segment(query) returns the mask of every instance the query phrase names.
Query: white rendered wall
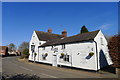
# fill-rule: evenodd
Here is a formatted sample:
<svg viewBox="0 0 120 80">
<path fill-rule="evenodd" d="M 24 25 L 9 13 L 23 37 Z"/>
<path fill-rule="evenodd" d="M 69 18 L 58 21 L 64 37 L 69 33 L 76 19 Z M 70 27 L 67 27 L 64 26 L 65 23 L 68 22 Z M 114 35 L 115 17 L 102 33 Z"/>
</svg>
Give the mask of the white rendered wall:
<svg viewBox="0 0 120 80">
<path fill-rule="evenodd" d="M 97 42 L 97 46 L 98 54 L 98 69 L 100 69 L 100 61 L 99 56 L 100 58 L 100 53 L 102 50 L 104 54 L 108 64 L 109 65 L 113 64 L 109 55 L 108 45 L 107 41 L 104 36 L 102 32 L 100 30 L 97 36 L 96 36 L 94 40 Z M 103 46 L 101 43 L 101 37 L 103 40 L 102 39 L 103 42 Z M 103 61 L 103 63 L 104 63 L 104 62 Z M 101 64 L 102 64 L 102 63 L 101 62 Z M 106 66 L 107 66 L 107 65 L 106 64 Z M 102 68 L 102 67 L 101 66 L 101 68 Z"/>
<path fill-rule="evenodd" d="M 76 43 L 70 44 L 66 44 L 66 48 L 64 49 L 62 49 L 62 45 L 58 45 L 53 48 L 58 48 L 58 52 L 55 52 L 57 55 L 57 64 L 60 65 L 70 66 L 80 68 L 92 70 L 96 70 L 97 69 L 96 66 L 96 52 L 95 43 L 93 42 L 84 42 L 80 43 Z M 53 56 L 54 51 L 51 50 L 52 47 L 51 46 L 47 47 L 46 47 L 44 51 L 41 47 L 39 50 L 40 56 L 41 59 L 40 58 L 39 62 L 49 63 L 52 64 L 52 54 Z M 70 55 L 69 62 L 60 61 L 60 57 L 61 53 L 64 53 Z M 47 60 L 40 60 L 42 59 L 41 57 L 43 53 L 48 53 L 48 55 L 46 59 Z M 86 58 L 89 54 L 91 52 L 94 52 L 94 54 L 91 58 L 87 59 Z M 93 47 L 93 51 L 92 50 Z"/>
<path fill-rule="evenodd" d="M 44 50 L 41 46 L 39 49 L 39 62 L 47 63 L 52 64 L 52 60 L 53 54 L 54 51 L 50 49 L 53 47 L 49 46 L 47 48 L 46 46 Z M 43 60 L 42 55 L 44 55 L 46 52 L 48 55 L 46 58 L 46 60 Z"/>
<path fill-rule="evenodd" d="M 38 58 L 37 60 L 38 56 L 38 46 L 39 46 L 46 42 L 47 41 L 39 41 L 39 40 L 35 32 L 36 31 L 34 31 L 31 38 L 29 45 L 29 51 L 30 55 L 29 56 L 29 60 L 30 60 L 34 61 L 34 54 L 33 55 L 32 57 L 31 45 L 35 45 L 35 52 L 33 53 L 36 53 L 37 53 L 35 61 L 36 59 L 37 62 Z M 41 43 L 41 44 L 40 45 L 40 43 Z"/>
<path fill-rule="evenodd" d="M 71 63 L 72 61 L 71 65 L 74 67 L 81 68 L 85 69 L 96 70 L 96 51 L 95 47 L 94 42 L 83 42 L 79 43 L 69 44 L 66 45 L 66 49 L 67 53 L 71 55 L 72 57 L 71 61 L 72 59 Z M 91 57 L 92 58 L 87 59 L 88 56 L 90 52 L 93 52 L 95 54 Z M 93 47 L 93 51 L 92 50 Z"/>
</svg>

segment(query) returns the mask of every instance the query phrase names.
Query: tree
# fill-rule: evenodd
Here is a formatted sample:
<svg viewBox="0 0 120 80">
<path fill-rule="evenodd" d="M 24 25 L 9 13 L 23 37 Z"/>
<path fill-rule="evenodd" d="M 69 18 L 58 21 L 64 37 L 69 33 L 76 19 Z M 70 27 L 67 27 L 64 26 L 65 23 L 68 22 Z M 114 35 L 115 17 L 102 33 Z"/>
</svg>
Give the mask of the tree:
<svg viewBox="0 0 120 80">
<path fill-rule="evenodd" d="M 17 49 L 16 48 L 14 44 L 12 43 L 11 42 L 8 46 L 8 51 L 12 51 Z"/>
<path fill-rule="evenodd" d="M 113 66 L 116 67 L 120 67 L 120 57 L 119 59 L 120 55 L 120 35 L 116 35 L 112 37 L 111 37 L 109 41 L 108 48 L 109 46 L 109 51 L 111 58 L 113 62 Z"/>
<path fill-rule="evenodd" d="M 89 32 L 87 28 L 84 26 L 86 25 L 82 26 L 81 31 L 81 33 L 84 33 Z"/>
<path fill-rule="evenodd" d="M 22 42 L 19 47 L 18 49 L 19 49 L 22 53 L 24 49 L 29 49 L 29 42 Z"/>
<path fill-rule="evenodd" d="M 106 34 L 104 35 L 107 41 L 108 43 L 109 41 L 112 36 L 110 36 Z"/>
</svg>

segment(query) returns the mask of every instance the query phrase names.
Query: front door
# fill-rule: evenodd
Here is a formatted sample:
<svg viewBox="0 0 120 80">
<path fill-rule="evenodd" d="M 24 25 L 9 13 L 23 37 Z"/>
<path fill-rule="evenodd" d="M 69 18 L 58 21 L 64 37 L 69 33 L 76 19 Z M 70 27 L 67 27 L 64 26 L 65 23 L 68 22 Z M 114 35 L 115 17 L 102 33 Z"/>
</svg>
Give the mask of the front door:
<svg viewBox="0 0 120 80">
<path fill-rule="evenodd" d="M 53 58 L 52 65 L 53 66 L 57 67 L 57 55 L 55 54 L 53 54 Z"/>
</svg>

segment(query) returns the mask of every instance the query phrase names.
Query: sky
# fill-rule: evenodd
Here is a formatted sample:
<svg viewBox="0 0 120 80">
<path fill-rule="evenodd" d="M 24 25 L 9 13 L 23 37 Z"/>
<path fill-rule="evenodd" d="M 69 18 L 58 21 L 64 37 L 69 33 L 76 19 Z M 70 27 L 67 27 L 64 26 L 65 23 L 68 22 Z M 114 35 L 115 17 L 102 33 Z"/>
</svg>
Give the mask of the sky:
<svg viewBox="0 0 120 80">
<path fill-rule="evenodd" d="M 43 31 L 47 32 L 47 29 L 50 28 L 54 31 L 52 32 L 56 34 L 61 34 L 61 32 L 65 29 L 67 30 L 68 36 L 76 35 L 76 34 L 80 33 L 80 30 L 83 25 L 85 25 L 88 29 L 90 31 L 100 30 L 106 35 L 114 35 L 118 33 L 118 3 L 116 2 L 3 2 L 2 7 L 2 45 L 7 45 L 11 43 L 13 43 L 17 46 L 19 46 L 22 42 L 26 41 L 29 42 L 31 38 L 32 34 L 34 30 Z"/>
</svg>

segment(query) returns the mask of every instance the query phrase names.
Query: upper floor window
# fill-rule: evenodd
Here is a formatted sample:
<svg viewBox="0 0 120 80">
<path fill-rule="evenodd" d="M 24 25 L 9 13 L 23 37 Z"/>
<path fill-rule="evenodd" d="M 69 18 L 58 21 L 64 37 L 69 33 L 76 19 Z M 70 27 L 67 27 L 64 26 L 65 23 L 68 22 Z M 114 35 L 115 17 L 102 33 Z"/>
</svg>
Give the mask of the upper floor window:
<svg viewBox="0 0 120 80">
<path fill-rule="evenodd" d="M 43 47 L 43 50 L 45 50 L 45 47 Z"/>
<path fill-rule="evenodd" d="M 53 46 L 52 45 L 51 50 L 53 50 Z"/>
<path fill-rule="evenodd" d="M 103 38 L 100 38 L 101 42 L 101 45 L 103 45 Z"/>
<path fill-rule="evenodd" d="M 41 42 L 39 42 L 39 45 L 41 45 Z"/>
<path fill-rule="evenodd" d="M 35 45 L 31 45 L 31 50 L 33 53 L 35 49 Z"/>
<path fill-rule="evenodd" d="M 62 49 L 65 49 L 65 44 L 63 44 L 62 47 Z"/>
</svg>

